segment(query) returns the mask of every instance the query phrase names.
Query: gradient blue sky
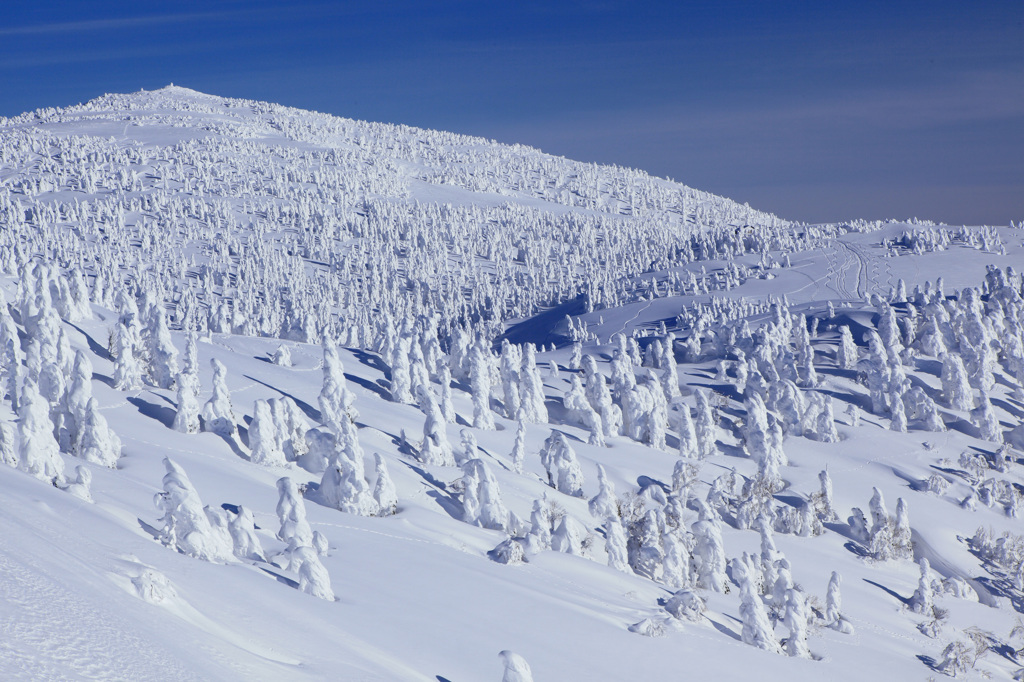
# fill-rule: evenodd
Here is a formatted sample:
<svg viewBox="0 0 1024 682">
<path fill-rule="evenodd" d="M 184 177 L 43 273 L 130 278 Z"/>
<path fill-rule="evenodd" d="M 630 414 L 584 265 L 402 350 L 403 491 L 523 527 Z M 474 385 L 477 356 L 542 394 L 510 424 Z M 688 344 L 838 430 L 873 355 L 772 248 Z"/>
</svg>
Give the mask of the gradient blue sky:
<svg viewBox="0 0 1024 682">
<path fill-rule="evenodd" d="M 705 2 L 437 1 L 285 3 L 279 0 L 216 0 L 156 3 L 37 0 L 7 4 L 0 20 L 0 115 L 11 115 L 40 107 L 73 104 L 107 92 L 157 88 L 171 82 L 214 94 L 266 100 L 353 117 L 456 131 L 530 145 L 571 158 L 637 167 L 801 221 L 917 216 L 952 223 L 1003 223 L 1024 220 L 1024 0 L 960 0 L 827 2 L 713 0 Z"/>
</svg>

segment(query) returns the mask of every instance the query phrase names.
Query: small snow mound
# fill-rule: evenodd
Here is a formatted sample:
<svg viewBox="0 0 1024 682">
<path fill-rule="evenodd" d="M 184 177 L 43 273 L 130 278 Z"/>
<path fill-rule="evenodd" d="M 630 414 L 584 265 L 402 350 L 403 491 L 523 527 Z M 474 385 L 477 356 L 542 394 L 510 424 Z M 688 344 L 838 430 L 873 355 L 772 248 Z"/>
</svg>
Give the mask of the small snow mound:
<svg viewBox="0 0 1024 682">
<path fill-rule="evenodd" d="M 668 619 L 658 619 L 646 618 L 628 627 L 630 632 L 649 637 L 660 637 L 665 635 L 670 628 Z"/>
<path fill-rule="evenodd" d="M 145 601 L 152 604 L 162 604 L 176 597 L 176 592 L 167 577 L 154 569 L 147 568 L 138 576 L 131 579 L 138 596 Z"/>
</svg>

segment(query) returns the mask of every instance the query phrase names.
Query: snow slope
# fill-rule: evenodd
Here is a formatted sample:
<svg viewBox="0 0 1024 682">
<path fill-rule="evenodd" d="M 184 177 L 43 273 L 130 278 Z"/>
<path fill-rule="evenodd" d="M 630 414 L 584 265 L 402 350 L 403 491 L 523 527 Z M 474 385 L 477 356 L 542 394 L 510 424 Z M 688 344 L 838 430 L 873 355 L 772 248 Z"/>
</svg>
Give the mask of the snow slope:
<svg viewBox="0 0 1024 682">
<path fill-rule="evenodd" d="M 91 503 L 14 467 L 0 466 L 0 671 L 2 679 L 191 679 L 498 680 L 502 649 L 522 654 L 538 679 L 923 679 L 953 670 L 942 652 L 953 641 L 988 647 L 966 675 L 1008 679 L 1019 669 L 1020 552 L 1009 539 L 996 554 L 971 540 L 979 527 L 1020 535 L 1015 502 L 1024 489 L 1018 440 L 998 471 L 998 443 L 982 439 L 969 414 L 942 403 L 941 360 L 920 350 L 901 363 L 908 381 L 936 399 L 946 431 L 891 431 L 892 413 L 871 411 L 867 331 L 880 328 L 885 299 L 920 332 L 927 305 L 906 303 L 942 277 L 949 301 L 965 301 L 962 289 L 977 286 L 990 311 L 996 300 L 985 269 L 1024 264 L 1024 233 L 1011 227 L 965 228 L 902 223 L 801 226 L 635 170 L 588 165 L 458 135 L 361 122 L 168 87 L 0 120 L 0 280 L 22 351 L 36 338 L 22 302 L 38 263 L 85 274 L 92 315 L 60 321 L 70 349 L 84 351 L 93 365 L 92 393 L 123 447 L 116 469 L 85 463 L 67 448 L 59 455 L 70 480 L 77 464 L 92 472 Z M 761 535 L 737 522 L 743 482 L 758 480 L 735 349 L 716 342 L 744 321 L 755 331 L 773 319 L 772 302 L 819 324 L 809 341 L 818 378 L 800 391 L 833 396 L 838 443 L 788 433 L 780 485 L 766 504 L 780 518 L 809 504 L 824 469 L 832 478 L 836 513 L 814 533 L 775 531 L 774 538 L 811 610 L 808 658 L 786 657 L 745 644 L 735 570 L 722 593 L 693 584 L 708 609 L 697 621 L 674 618 L 664 607 L 674 587 L 608 566 L 602 523 L 588 508 L 602 464 L 626 508 L 662 509 L 680 455 L 674 425 L 663 449 L 619 434 L 596 446 L 562 403 L 574 375 L 573 340 L 611 378 L 619 333 L 643 350 L 673 331 L 681 397 L 670 405 L 669 422 L 696 406 L 696 389 L 708 390 L 715 413 L 714 454 L 701 460 L 677 533 L 688 543 L 710 490 L 722 494 L 716 513 L 727 559 L 762 553 Z M 385 348 L 409 321 L 432 317 L 440 347 L 448 351 L 463 324 L 496 352 L 502 339 L 544 346 L 537 356 L 549 420 L 525 425 L 524 473 L 514 473 L 515 429 L 500 382 L 486 398 L 497 428 L 475 429 L 471 382 L 457 376 L 450 386 L 457 419 L 443 431 L 457 453 L 463 431 L 473 432 L 507 508 L 528 527 L 533 502 L 543 496 L 587 530 L 582 557 L 547 549 L 507 566 L 487 554 L 510 535 L 464 523 L 463 470 L 421 462 L 424 414 L 417 405 L 393 400 L 395 353 Z M 318 502 L 322 471 L 250 462 L 253 401 L 289 396 L 313 425 L 320 424 L 324 336 L 338 342 L 370 488 L 376 481 L 372 454 L 382 455 L 398 492 L 398 513 L 382 517 L 347 514 Z M 202 561 L 161 543 L 160 494 L 167 456 L 187 472 L 204 506 L 251 510 L 267 560 L 287 549 L 279 537 L 277 480 L 286 475 L 305 487 L 309 522 L 329 543 L 322 557 L 336 600 L 319 599 L 299 590 L 300 575 L 269 560 Z M 176 391 L 153 386 L 118 391 L 111 339 L 123 311 L 119 293 L 167 312 L 174 346 L 184 353 L 188 331 L 198 332 L 200 404 L 211 395 L 211 358 L 224 363 L 238 436 L 175 432 Z M 907 503 L 914 542 L 911 556 L 879 560 L 846 520 L 855 506 L 866 510 L 876 487 L 893 513 L 898 497 Z M 1002 330 L 989 397 L 1002 435 L 1019 426 L 1024 409 L 1010 338 L 1020 329 Z M 553 428 L 564 433 L 580 461 L 585 499 L 550 488 L 540 453 Z M 928 614 L 911 608 L 923 557 L 937 580 L 962 578 L 976 598 L 937 595 Z M 842 614 L 853 634 L 827 627 L 826 588 L 833 570 L 842 575 Z M 862 362 L 855 368 L 837 367 L 838 324 L 850 326 Z M 23 378 L 32 361 L 5 359 L 3 375 Z M 291 367 L 268 360 L 282 344 L 291 351 Z M 1014 501 L 984 503 L 986 484 Z M 8 391 L 1 420 L 18 428 Z M 772 626 L 776 641 L 791 636 L 781 619 Z M 629 630 L 648 618 L 652 638 Z M 856 427 L 846 405 L 860 406 Z"/>
</svg>

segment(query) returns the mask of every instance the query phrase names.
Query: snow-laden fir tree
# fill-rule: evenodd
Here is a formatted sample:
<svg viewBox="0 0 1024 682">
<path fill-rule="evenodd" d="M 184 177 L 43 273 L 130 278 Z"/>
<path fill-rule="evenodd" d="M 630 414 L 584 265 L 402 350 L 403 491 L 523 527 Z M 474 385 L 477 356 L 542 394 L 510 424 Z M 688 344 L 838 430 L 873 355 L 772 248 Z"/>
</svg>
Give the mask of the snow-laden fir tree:
<svg viewBox="0 0 1024 682">
<path fill-rule="evenodd" d="M 292 561 L 298 563 L 299 590 L 306 594 L 329 601 L 335 601 L 335 595 L 331 587 L 329 573 L 323 565 L 314 549 L 307 546 L 298 546 L 293 553 Z"/>
<path fill-rule="evenodd" d="M 355 396 L 348 388 L 344 373 L 343 366 L 334 343 L 325 336 L 322 342 L 323 354 L 323 383 L 321 391 L 318 397 L 318 403 L 321 413 L 321 422 L 336 434 L 340 431 L 342 420 L 352 421 L 358 416 L 358 412 L 354 406 Z"/>
<path fill-rule="evenodd" d="M 1003 434 L 998 420 L 992 407 L 987 391 L 981 390 L 978 402 L 978 406 L 970 412 L 971 422 L 978 430 L 981 439 L 996 443 L 1003 443 Z"/>
<path fill-rule="evenodd" d="M 423 436 L 419 455 L 422 462 L 426 464 L 438 466 L 454 466 L 455 462 L 451 445 L 448 439 L 445 419 L 430 388 L 426 386 L 417 386 L 417 392 L 418 404 L 425 417 L 423 431 Z"/>
<path fill-rule="evenodd" d="M 837 354 L 837 363 L 840 368 L 845 369 L 852 369 L 856 366 L 858 359 L 858 353 L 857 348 L 852 336 L 849 326 L 843 325 L 839 327 L 840 332 L 840 336 Z"/>
<path fill-rule="evenodd" d="M 591 432 L 587 443 L 601 446 L 605 445 L 604 429 L 600 415 L 594 410 L 589 401 L 578 375 L 573 375 L 570 380 L 570 387 L 563 397 L 563 403 L 571 419 L 587 428 Z"/>
<path fill-rule="evenodd" d="M 216 358 L 211 358 L 211 364 L 213 371 L 212 385 L 213 391 L 211 398 L 204 404 L 201 415 L 204 421 L 204 429 L 223 437 L 234 439 L 237 435 L 237 428 L 230 398 L 230 393 L 226 383 L 227 370 L 224 364 Z"/>
<path fill-rule="evenodd" d="M 493 415 L 490 408 L 491 381 L 490 362 L 489 352 L 484 345 L 483 337 L 479 337 L 470 352 L 469 361 L 470 382 L 472 391 L 473 414 L 472 427 L 487 430 L 495 430 Z"/>
<path fill-rule="evenodd" d="M 66 427 L 64 434 L 66 442 L 62 444 L 66 450 L 77 452 L 82 424 L 84 423 L 86 410 L 89 401 L 92 397 L 92 380 L 93 370 L 92 365 L 84 351 L 78 350 L 75 355 L 71 379 L 66 398 L 66 418 L 64 422 Z"/>
<path fill-rule="evenodd" d="M 910 601 L 911 609 L 915 612 L 929 617 L 933 614 L 934 598 L 929 560 L 923 557 L 919 561 L 920 572 L 919 584 Z"/>
<path fill-rule="evenodd" d="M 398 503 L 397 490 L 388 472 L 385 461 L 379 453 L 374 453 L 376 480 L 373 491 L 373 497 L 378 507 L 378 516 L 389 516 L 397 513 Z"/>
<path fill-rule="evenodd" d="M 789 589 L 786 594 L 785 612 L 783 622 L 789 631 L 789 635 L 787 639 L 785 649 L 787 654 L 792 657 L 809 658 L 810 654 L 807 644 L 808 628 L 808 613 L 803 595 L 797 589 Z"/>
<path fill-rule="evenodd" d="M 673 589 L 679 589 L 690 586 L 691 582 L 690 568 L 691 556 L 686 542 L 671 528 L 662 533 L 663 573 L 662 579 L 665 585 Z"/>
<path fill-rule="evenodd" d="M 313 532 L 307 520 L 304 502 L 295 483 L 291 478 L 286 476 L 279 479 L 276 484 L 279 495 L 279 499 L 276 510 L 280 524 L 280 528 L 277 534 L 278 539 L 284 542 L 294 542 L 300 546 L 312 546 Z"/>
<path fill-rule="evenodd" d="M 173 344 L 162 307 L 157 305 L 154 309 L 145 331 L 145 338 L 148 360 L 148 376 L 155 386 L 165 389 L 172 388 L 178 371 L 177 357 L 178 353 Z"/>
<path fill-rule="evenodd" d="M 542 463 L 547 471 L 549 484 L 560 492 L 576 497 L 582 497 L 583 475 L 575 454 L 564 434 L 558 431 L 552 431 L 551 435 L 545 442 L 540 454 Z"/>
<path fill-rule="evenodd" d="M 14 428 L 10 424 L 4 423 L 0 423 L 0 463 L 12 467 L 18 467 L 19 459 L 16 447 Z"/>
<path fill-rule="evenodd" d="M 364 455 L 360 445 L 356 426 L 351 420 L 343 419 L 340 424 L 341 430 L 335 436 L 335 447 L 321 481 L 319 491 L 320 498 L 325 505 L 349 513 L 364 516 L 375 516 L 379 510 L 365 477 Z"/>
<path fill-rule="evenodd" d="M 704 459 L 716 453 L 717 449 L 716 439 L 718 434 L 714 415 L 707 394 L 700 389 L 695 389 L 696 403 L 696 418 L 694 422 L 700 458 Z"/>
<path fill-rule="evenodd" d="M 20 403 L 18 428 L 19 444 L 18 469 L 57 486 L 64 485 L 64 462 L 59 453 L 59 446 L 54 436 L 54 426 L 49 415 L 49 406 L 39 393 L 31 379 L 27 379 L 23 388 Z"/>
<path fill-rule="evenodd" d="M 744 643 L 770 652 L 781 653 L 779 645 L 775 638 L 773 629 L 764 606 L 751 581 L 749 579 L 741 585 L 741 597 L 740 614 L 742 622 L 741 638 Z"/>
<path fill-rule="evenodd" d="M 172 425 L 173 430 L 183 433 L 197 433 L 200 429 L 200 406 L 198 402 L 191 376 L 180 373 L 177 382 L 177 408 Z"/>
<path fill-rule="evenodd" d="M 569 554 L 575 556 L 583 556 L 582 542 L 584 534 L 575 520 L 571 518 L 569 514 L 564 514 L 560 522 L 551 534 L 551 547 L 553 551 Z"/>
<path fill-rule="evenodd" d="M 548 419 L 548 414 L 544 399 L 543 381 L 536 365 L 536 350 L 532 343 L 527 343 L 523 348 L 523 354 L 520 375 L 520 397 L 523 409 L 522 416 L 527 423 L 546 423 Z"/>
<path fill-rule="evenodd" d="M 163 512 L 160 539 L 163 544 L 189 556 L 212 562 L 228 562 L 234 558 L 233 543 L 229 532 L 221 532 L 220 528 L 211 522 L 211 509 L 203 506 L 199 496 L 184 470 L 169 458 L 165 458 L 163 462 L 166 470 L 162 483 L 163 491 L 155 496 L 154 501 L 158 509 Z"/>
<path fill-rule="evenodd" d="M 960 357 L 953 353 L 947 353 L 943 358 L 942 375 L 943 396 L 947 405 L 954 409 L 968 411 L 974 408 L 973 391 L 969 383 L 966 370 Z"/>
<path fill-rule="evenodd" d="M 98 404 L 95 398 L 90 398 L 86 406 L 84 417 L 79 433 L 79 445 L 77 455 L 88 462 L 115 469 L 121 454 L 121 440 L 109 426 L 106 420 L 100 412 Z"/>
<path fill-rule="evenodd" d="M 506 418 L 515 419 L 521 407 L 520 386 L 520 367 L 523 360 L 520 347 L 510 343 L 507 339 L 503 339 L 501 348 L 500 365 L 501 382 L 504 394 L 504 403 Z"/>
<path fill-rule="evenodd" d="M 243 560 L 266 561 L 266 556 L 256 532 L 255 520 L 251 511 L 247 508 L 239 505 L 236 512 L 229 522 L 229 531 L 231 535 L 233 544 L 233 552 L 236 557 Z"/>
<path fill-rule="evenodd" d="M 285 454 L 281 446 L 281 440 L 271 407 L 266 400 L 256 400 L 253 409 L 253 417 L 248 430 L 249 438 L 250 458 L 253 463 L 268 466 L 284 466 L 286 462 Z"/>
<path fill-rule="evenodd" d="M 618 504 L 613 483 L 609 480 L 606 472 L 604 468 L 601 464 L 597 464 L 599 490 L 596 496 L 589 500 L 588 507 L 591 514 L 598 519 L 605 519 L 619 516 Z"/>
<path fill-rule="evenodd" d="M 551 548 L 551 519 L 546 499 L 534 499 L 531 514 L 531 526 L 526 539 L 528 553 L 534 554 Z"/>
<path fill-rule="evenodd" d="M 605 548 L 608 558 L 608 565 L 615 570 L 627 573 L 631 572 L 628 560 L 628 554 L 626 533 L 618 516 L 612 516 L 607 519 L 604 525 L 605 537 Z"/>
<path fill-rule="evenodd" d="M 525 422 L 518 419 L 515 438 L 513 444 L 513 448 L 510 454 L 511 466 L 512 471 L 517 474 L 523 474 L 524 470 L 524 461 L 526 452 L 525 445 Z"/>
<path fill-rule="evenodd" d="M 726 579 L 725 573 L 726 565 L 726 558 L 720 529 L 712 520 L 699 520 L 692 525 L 691 529 L 696 542 L 693 550 L 697 571 L 697 584 L 701 587 L 717 592 L 724 592 Z"/>
<path fill-rule="evenodd" d="M 678 405 L 678 423 L 677 428 L 679 440 L 679 457 L 686 459 L 697 459 L 700 453 L 699 443 L 693 421 L 690 415 L 690 408 L 684 403 L 680 402 Z"/>
</svg>

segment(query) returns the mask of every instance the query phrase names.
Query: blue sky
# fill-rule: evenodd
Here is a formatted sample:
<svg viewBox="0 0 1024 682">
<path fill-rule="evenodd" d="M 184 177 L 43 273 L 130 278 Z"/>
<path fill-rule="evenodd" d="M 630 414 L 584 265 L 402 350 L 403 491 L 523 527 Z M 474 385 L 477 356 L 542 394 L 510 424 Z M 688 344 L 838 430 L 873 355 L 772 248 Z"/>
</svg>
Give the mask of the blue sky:
<svg viewBox="0 0 1024 682">
<path fill-rule="evenodd" d="M 1024 221 L 1024 1 L 862 1 L 855 3 L 720 0 L 703 2 L 533 1 L 282 2 L 278 0 L 232 0 L 158 3 L 39 1 L 6 7 L 0 27 L 0 115 L 76 103 L 106 92 L 157 88 L 172 82 L 214 94 L 266 100 L 358 118 L 437 128 L 532 145 L 573 158 L 638 167 L 800 221 L 916 216 L 953 223 Z"/>
</svg>

